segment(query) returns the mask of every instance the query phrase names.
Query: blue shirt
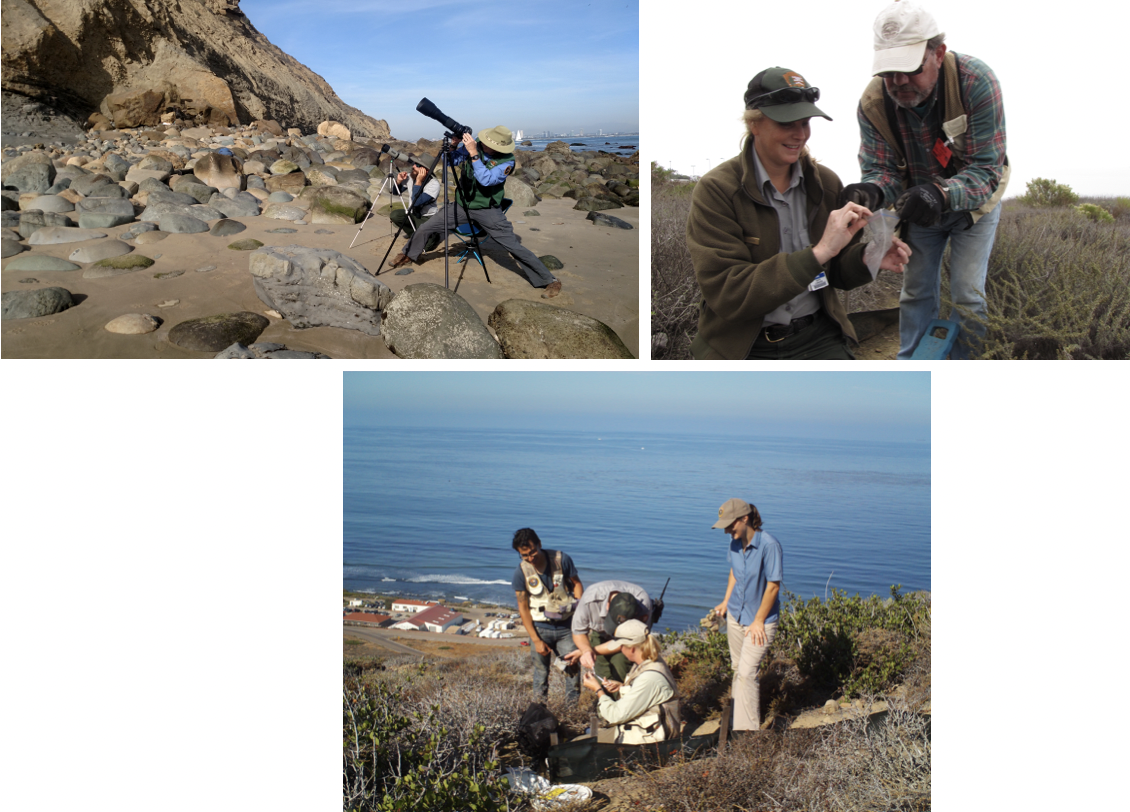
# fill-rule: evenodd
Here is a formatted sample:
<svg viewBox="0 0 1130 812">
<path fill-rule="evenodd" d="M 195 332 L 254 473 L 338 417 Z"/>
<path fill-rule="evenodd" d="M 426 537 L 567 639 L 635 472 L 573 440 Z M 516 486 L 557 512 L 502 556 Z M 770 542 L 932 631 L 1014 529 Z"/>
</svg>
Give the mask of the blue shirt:
<svg viewBox="0 0 1130 812">
<path fill-rule="evenodd" d="M 781 582 L 783 578 L 783 555 L 780 543 L 770 533 L 759 530 L 743 552 L 741 540 L 731 540 L 728 557 L 732 573 L 736 581 L 727 608 L 727 614 L 742 626 L 752 624 L 760 607 L 769 581 Z M 779 593 L 765 622 L 777 622 L 779 614 L 780 599 Z"/>
<path fill-rule="evenodd" d="M 508 174 L 507 168 L 512 168 L 515 164 L 515 159 L 511 157 L 501 157 L 491 160 L 498 161 L 492 168 L 485 167 L 480 144 L 479 149 L 479 159 L 471 162 L 473 173 L 476 180 L 480 185 L 485 187 L 494 186 L 504 182 Z M 466 161 L 470 161 L 470 154 L 462 144 L 452 153 L 450 161 L 451 165 L 456 166 Z"/>
</svg>

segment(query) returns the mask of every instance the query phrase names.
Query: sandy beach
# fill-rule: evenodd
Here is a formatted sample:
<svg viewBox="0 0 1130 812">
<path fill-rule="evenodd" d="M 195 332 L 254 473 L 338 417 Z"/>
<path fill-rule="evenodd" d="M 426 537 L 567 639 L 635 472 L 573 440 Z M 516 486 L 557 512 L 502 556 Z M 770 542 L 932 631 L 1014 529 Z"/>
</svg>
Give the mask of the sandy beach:
<svg viewBox="0 0 1130 812">
<path fill-rule="evenodd" d="M 211 358 L 214 353 L 188 351 L 168 341 L 169 330 L 181 321 L 228 312 L 247 311 L 267 315 L 271 322 L 257 340 L 341 358 L 395 358 L 381 338 L 342 328 L 319 327 L 300 330 L 266 312 L 270 309 L 255 293 L 249 269 L 249 252 L 228 249 L 233 241 L 254 238 L 269 246 L 298 245 L 336 250 L 362 263 L 371 273 L 376 271 L 395 231 L 386 216 L 373 215 L 350 250 L 358 226 L 301 225 L 262 217 L 234 218 L 248 227 L 233 238 L 205 234 L 172 234 L 157 243 L 135 247 L 134 252 L 157 260 L 150 268 L 114 277 L 84 280 L 82 270 L 59 272 L 7 270 L 14 258 L 40 253 L 65 259 L 85 242 L 33 247 L 3 262 L 2 291 L 59 286 L 71 291 L 78 303 L 72 308 L 48 317 L 3 321 L 2 357 L 43 358 Z M 512 258 L 498 246 L 486 246 L 489 283 L 478 263 L 465 267 L 450 260 L 450 287 L 471 305 L 484 322 L 500 302 L 515 298 L 544 302 L 596 318 L 611 327 L 635 355 L 639 356 L 639 209 L 626 207 L 608 213 L 634 225 L 631 230 L 599 226 L 585 219 L 587 212 L 573 210 L 574 200 L 544 200 L 535 207 L 538 217 L 514 210 L 508 216 L 523 244 L 539 256 L 553 254 L 565 265 L 554 273 L 563 283 L 562 294 L 551 300 L 541 300 L 541 291 L 530 286 Z M 417 283 L 445 284 L 443 249 L 421 256 L 426 261 L 407 275 L 398 275 L 388 267 L 405 242 L 401 236 L 378 278 L 395 292 Z M 107 332 L 105 324 L 126 313 L 147 313 L 164 321 L 157 331 L 141 335 L 124 335 Z M 111 240 L 130 228 L 126 225 L 102 230 Z M 294 234 L 268 233 L 276 228 L 295 228 Z"/>
</svg>

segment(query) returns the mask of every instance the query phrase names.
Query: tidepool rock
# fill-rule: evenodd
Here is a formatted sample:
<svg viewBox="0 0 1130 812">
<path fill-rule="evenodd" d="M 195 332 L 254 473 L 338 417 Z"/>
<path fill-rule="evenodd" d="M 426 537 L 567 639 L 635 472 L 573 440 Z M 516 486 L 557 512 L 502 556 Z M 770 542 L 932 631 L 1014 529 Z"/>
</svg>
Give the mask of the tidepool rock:
<svg viewBox="0 0 1130 812">
<path fill-rule="evenodd" d="M 78 248 L 69 255 L 69 259 L 74 262 L 91 263 L 131 253 L 133 249 L 130 245 L 120 240 L 103 240 Z"/>
<path fill-rule="evenodd" d="M 58 257 L 41 254 L 31 254 L 12 261 L 6 266 L 4 270 L 35 271 L 68 271 L 79 270 L 81 266 Z"/>
<path fill-rule="evenodd" d="M 180 322 L 169 331 L 170 342 L 188 350 L 203 352 L 218 352 L 236 343 L 251 344 L 269 324 L 269 319 L 258 314 L 245 311 L 234 313 L 227 313 Z"/>
<path fill-rule="evenodd" d="M 139 245 L 149 245 L 165 239 L 169 236 L 167 232 L 157 231 L 147 231 L 137 235 L 135 242 Z"/>
<path fill-rule="evenodd" d="M 223 155 L 217 152 L 211 152 L 197 160 L 193 168 L 193 174 L 205 184 L 221 190 L 225 188 L 243 189 L 245 183 L 240 160 L 233 156 Z"/>
<path fill-rule="evenodd" d="M 0 244 L 0 258 L 7 258 L 20 253 L 25 250 L 24 246 L 15 240 L 4 239 Z"/>
<path fill-rule="evenodd" d="M 160 326 L 161 320 L 148 314 L 131 313 L 120 316 L 107 323 L 104 328 L 109 332 L 128 335 L 138 335 L 153 332 Z"/>
<path fill-rule="evenodd" d="M 214 236 L 227 237 L 239 233 L 246 230 L 246 226 L 238 221 L 226 219 L 222 219 L 213 224 L 210 230 L 210 234 Z"/>
<path fill-rule="evenodd" d="M 135 253 L 102 259 L 85 270 L 83 274 L 83 279 L 92 279 L 112 277 L 130 273 L 149 267 L 154 264 L 154 260 L 141 254 Z"/>
<path fill-rule="evenodd" d="M 74 305 L 70 291 L 60 287 L 49 287 L 40 289 L 19 291 L 10 291 L 2 294 L 2 319 L 6 320 L 42 317 L 60 312 Z"/>
<path fill-rule="evenodd" d="M 634 227 L 629 223 L 619 218 L 604 214 L 599 213 L 596 211 L 590 211 L 586 218 L 591 221 L 596 225 L 632 230 Z"/>
<path fill-rule="evenodd" d="M 210 207 L 220 212 L 226 217 L 230 218 L 237 217 L 249 217 L 258 216 L 260 212 L 259 200 L 247 192 L 240 192 L 230 198 L 222 194 L 216 194 L 207 202 Z"/>
<path fill-rule="evenodd" d="M 209 231 L 209 227 L 205 221 L 189 215 L 168 213 L 160 216 L 157 222 L 161 231 L 171 233 L 201 233 Z"/>
<path fill-rule="evenodd" d="M 307 213 L 305 210 L 296 206 L 285 204 L 271 204 L 261 213 L 264 218 L 294 221 L 303 219 Z"/>
<path fill-rule="evenodd" d="M 503 357 L 502 349 L 470 305 L 461 297 L 442 286 L 427 283 L 406 286 L 386 309 L 382 333 L 388 349 L 401 358 L 461 359 L 474 358 L 498 359 Z"/>
<path fill-rule="evenodd" d="M 504 189 L 505 196 L 513 201 L 513 206 L 521 208 L 528 208 L 534 206 L 539 201 L 535 192 L 528 184 L 513 176 L 506 178 Z"/>
<path fill-rule="evenodd" d="M 506 355 L 511 358 L 557 359 L 564 358 L 635 358 L 613 330 L 596 319 L 548 304 L 519 299 L 510 299 L 498 305 L 488 319 L 489 326 L 493 328 Z"/>
<path fill-rule="evenodd" d="M 622 203 L 616 202 L 606 199 L 597 198 L 592 196 L 582 196 L 573 207 L 573 210 L 584 211 L 601 211 L 623 207 Z"/>
<path fill-rule="evenodd" d="M 256 250 L 265 244 L 255 238 L 248 238 L 230 243 L 227 247 L 231 250 L 236 250 L 243 251 Z"/>
<path fill-rule="evenodd" d="M 329 224 L 352 225 L 364 218 L 369 202 L 357 192 L 346 187 L 325 185 L 305 189 L 299 197 L 299 201 L 309 205 L 309 222 L 313 224 Z"/>
<path fill-rule="evenodd" d="M 56 194 L 47 194 L 36 197 L 26 208 L 29 210 L 36 210 L 44 212 L 62 213 L 74 211 L 75 205 L 67 199 Z"/>
<path fill-rule="evenodd" d="M 17 229 L 21 238 L 28 241 L 36 231 L 45 228 L 66 228 L 71 227 L 71 221 L 65 214 L 36 212 L 19 213 Z"/>
<path fill-rule="evenodd" d="M 293 196 L 300 194 L 306 184 L 306 175 L 301 171 L 296 171 L 283 175 L 275 175 L 266 179 L 265 188 L 270 192 L 285 191 Z"/>
<path fill-rule="evenodd" d="M 78 214 L 78 223 L 81 228 L 93 229 L 110 228 L 132 222 L 136 215 L 133 205 L 128 199 L 118 198 L 96 197 L 80 200 L 76 207 Z"/>
<path fill-rule="evenodd" d="M 3 179 L 3 185 L 17 188 L 21 194 L 32 193 L 46 193 L 53 185 L 56 173 L 56 169 L 52 163 L 42 163 L 38 161 L 32 161 L 23 164 L 9 172 L 5 172 Z M 6 171 L 9 163 L 5 161 L 3 166 Z M 20 159 L 12 159 L 12 163 Z"/>
<path fill-rule="evenodd" d="M 263 247 L 251 254 L 249 264 L 256 293 L 263 302 L 280 313 L 295 327 L 332 326 L 359 330 L 373 336 L 381 335 L 381 313 L 393 298 L 393 292 L 355 260 L 333 250 L 290 245 L 283 247 Z"/>
<path fill-rule="evenodd" d="M 35 231 L 28 240 L 29 245 L 53 245 L 102 238 L 107 237 L 104 232 L 89 229 L 66 227 L 44 227 Z"/>
<path fill-rule="evenodd" d="M 215 359 L 330 359 L 330 356 L 315 352 L 291 350 L 284 345 L 275 343 L 260 342 L 248 346 L 238 343 L 234 344 L 216 355 Z"/>
</svg>

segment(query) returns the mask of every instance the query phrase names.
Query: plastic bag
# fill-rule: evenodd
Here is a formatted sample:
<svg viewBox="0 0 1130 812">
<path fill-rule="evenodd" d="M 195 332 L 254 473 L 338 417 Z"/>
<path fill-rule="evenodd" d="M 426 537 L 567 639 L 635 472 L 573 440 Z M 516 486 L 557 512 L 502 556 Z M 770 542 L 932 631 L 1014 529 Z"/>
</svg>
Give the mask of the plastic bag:
<svg viewBox="0 0 1130 812">
<path fill-rule="evenodd" d="M 881 262 L 891 246 L 898 222 L 898 216 L 891 211 L 883 210 L 871 215 L 864 229 L 863 241 L 866 245 L 863 256 L 864 261 L 869 269 L 874 280 L 879 272 Z"/>
</svg>

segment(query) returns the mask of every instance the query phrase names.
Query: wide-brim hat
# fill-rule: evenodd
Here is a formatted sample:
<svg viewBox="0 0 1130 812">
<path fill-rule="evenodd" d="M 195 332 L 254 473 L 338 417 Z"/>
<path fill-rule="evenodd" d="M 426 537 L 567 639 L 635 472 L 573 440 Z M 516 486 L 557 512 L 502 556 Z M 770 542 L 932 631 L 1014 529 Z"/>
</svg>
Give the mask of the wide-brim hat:
<svg viewBox="0 0 1130 812">
<path fill-rule="evenodd" d="M 513 153 L 516 147 L 512 132 L 504 126 L 500 125 L 499 126 L 479 132 L 478 136 L 478 140 L 495 151 L 503 153 Z"/>
<path fill-rule="evenodd" d="M 624 622 L 615 628 L 613 636 L 616 643 L 633 647 L 641 646 L 645 641 L 648 635 L 648 630 L 646 625 L 641 620 L 633 619 Z"/>
<path fill-rule="evenodd" d="M 819 89 L 811 87 L 800 73 L 780 67 L 772 67 L 760 72 L 748 83 L 744 98 L 746 109 L 759 109 L 767 117 L 779 123 L 790 123 L 804 118 L 823 117 L 831 122 L 832 118 L 813 104 L 819 97 Z M 812 98 L 791 100 L 775 104 L 773 93 L 788 88 L 811 91 L 807 94 Z"/>
<path fill-rule="evenodd" d="M 726 501 L 718 510 L 718 521 L 712 525 L 712 529 L 724 529 L 737 519 L 743 516 L 748 515 L 753 511 L 753 507 L 742 499 L 733 498 Z"/>
<path fill-rule="evenodd" d="M 643 606 L 633 595 L 625 592 L 620 592 L 611 599 L 604 626 L 605 633 L 610 636 L 615 636 L 617 627 L 629 620 L 637 619 L 645 613 Z"/>
<path fill-rule="evenodd" d="M 874 44 L 873 75 L 886 72 L 913 72 L 922 65 L 927 41 L 943 33 L 934 19 L 927 11 L 909 0 L 897 0 L 880 12 L 874 23 Z"/>
</svg>

